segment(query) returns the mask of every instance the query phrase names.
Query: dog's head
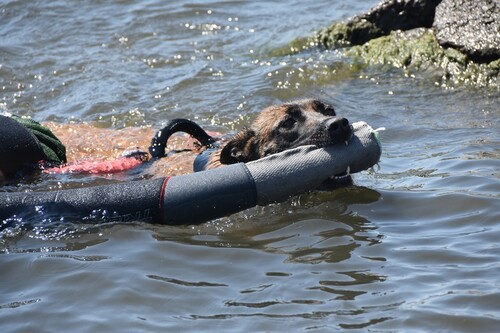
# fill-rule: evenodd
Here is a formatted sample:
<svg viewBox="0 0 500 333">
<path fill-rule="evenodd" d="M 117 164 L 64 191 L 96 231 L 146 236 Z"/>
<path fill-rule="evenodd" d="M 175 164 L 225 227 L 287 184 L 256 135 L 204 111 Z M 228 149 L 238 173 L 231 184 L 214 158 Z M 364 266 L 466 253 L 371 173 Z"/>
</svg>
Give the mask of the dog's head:
<svg viewBox="0 0 500 333">
<path fill-rule="evenodd" d="M 306 99 L 266 108 L 259 115 L 249 129 L 243 131 L 227 142 L 220 152 L 220 164 L 231 164 L 241 162 L 247 162 L 259 159 L 268 155 L 305 145 L 315 145 L 321 147 L 337 144 L 343 144 L 352 136 L 352 128 L 347 119 L 337 116 L 332 106 L 318 100 Z"/>
</svg>

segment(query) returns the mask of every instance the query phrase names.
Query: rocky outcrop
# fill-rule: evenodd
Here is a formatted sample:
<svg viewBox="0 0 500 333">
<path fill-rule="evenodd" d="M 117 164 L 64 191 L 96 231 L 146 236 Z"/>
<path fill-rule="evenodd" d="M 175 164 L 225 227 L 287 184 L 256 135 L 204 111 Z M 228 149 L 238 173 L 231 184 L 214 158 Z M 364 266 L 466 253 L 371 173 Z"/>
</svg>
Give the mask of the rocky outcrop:
<svg viewBox="0 0 500 333">
<path fill-rule="evenodd" d="M 432 66 L 442 69 L 442 79 L 462 83 L 483 86 L 499 86 L 500 58 L 500 0 L 386 0 L 366 13 L 358 15 L 343 22 L 336 22 L 316 33 L 316 43 L 328 48 L 345 48 L 345 53 L 350 56 L 360 57 L 368 64 L 390 63 L 398 67 L 413 68 L 428 68 Z"/>
<path fill-rule="evenodd" d="M 319 39 L 324 46 L 331 47 L 346 45 L 359 45 L 378 37 L 386 35 L 395 30 L 407 30 L 419 27 L 431 27 L 433 22 L 436 7 L 442 0 L 388 0 L 382 2 L 378 5 L 370 10 L 366 13 L 353 17 L 344 22 L 335 23 L 319 32 Z"/>
<path fill-rule="evenodd" d="M 363 44 L 372 39 L 390 34 L 391 31 L 402 30 L 408 30 L 421 27 L 432 28 L 440 45 L 446 48 L 451 47 L 457 49 L 468 56 L 472 60 L 478 62 L 489 62 L 500 58 L 500 5 L 499 0 L 386 0 L 366 13 L 351 18 L 344 22 L 338 22 L 318 32 L 318 42 L 327 47 L 332 47 Z"/>
<path fill-rule="evenodd" d="M 431 28 L 418 28 L 406 31 L 393 31 L 389 35 L 380 37 L 361 45 L 357 45 L 344 49 L 343 53 L 348 57 L 361 60 L 367 65 L 388 65 L 404 69 L 405 75 L 411 75 L 417 71 L 427 73 L 432 79 L 434 83 L 444 87 L 456 86 L 495 87 L 500 88 L 500 59 L 485 63 L 480 63 L 472 61 L 463 53 L 453 48 L 443 48 L 438 42 Z"/>
<path fill-rule="evenodd" d="M 454 48 L 465 54 L 472 60 L 478 62 L 489 62 L 500 58 L 500 0 L 445 0 L 437 6 L 433 26 L 436 37 L 441 46 Z"/>
</svg>

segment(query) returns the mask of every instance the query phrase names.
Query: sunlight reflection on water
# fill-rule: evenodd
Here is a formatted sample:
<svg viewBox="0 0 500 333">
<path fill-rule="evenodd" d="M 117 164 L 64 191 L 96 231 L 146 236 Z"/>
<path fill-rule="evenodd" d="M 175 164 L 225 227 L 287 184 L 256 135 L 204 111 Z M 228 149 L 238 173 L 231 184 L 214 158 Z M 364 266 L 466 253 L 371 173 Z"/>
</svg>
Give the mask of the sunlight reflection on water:
<svg viewBox="0 0 500 333">
<path fill-rule="evenodd" d="M 194 119 L 206 128 L 225 133 L 245 128 L 263 107 L 296 98 L 317 97 L 331 101 L 338 112 L 353 121 L 364 120 L 376 127 L 387 127 L 381 134 L 383 153 L 379 171 L 355 174 L 355 186 L 334 191 L 304 194 L 280 204 L 258 207 L 198 226 L 164 226 L 139 223 L 94 225 L 57 220 L 35 221 L 1 231 L 0 320 L 5 331 L 172 331 L 346 331 L 494 331 L 500 324 L 498 312 L 500 267 L 498 263 L 500 168 L 498 91 L 457 87 L 448 89 L 436 87 L 431 73 L 410 74 L 387 67 L 367 68 L 352 64 L 338 52 L 310 51 L 288 56 L 271 56 L 272 51 L 337 19 L 366 10 L 377 1 L 204 2 L 200 3 L 153 1 L 143 2 L 122 1 L 69 3 L 62 1 L 31 3 L 9 1 L 0 7 L 0 109 L 44 121 L 90 123 L 102 128 L 118 129 L 133 126 L 160 127 L 167 119 L 182 117 Z M 112 177 L 69 176 L 32 178 L 9 190 L 39 190 L 95 184 L 108 184 L 137 178 L 135 174 Z"/>
</svg>

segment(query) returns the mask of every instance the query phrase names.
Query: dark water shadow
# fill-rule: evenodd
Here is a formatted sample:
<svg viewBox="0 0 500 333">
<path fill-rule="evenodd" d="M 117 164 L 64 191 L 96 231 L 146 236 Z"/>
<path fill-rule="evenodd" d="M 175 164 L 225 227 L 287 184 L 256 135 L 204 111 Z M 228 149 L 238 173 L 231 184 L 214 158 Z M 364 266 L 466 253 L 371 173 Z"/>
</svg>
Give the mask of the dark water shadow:
<svg viewBox="0 0 500 333">
<path fill-rule="evenodd" d="M 215 248 L 245 248 L 258 249 L 273 253 L 286 253 L 290 262 L 338 262 L 349 258 L 352 251 L 362 243 L 369 246 L 379 243 L 383 237 L 374 231 L 378 228 L 365 218 L 354 213 L 349 209 L 353 205 L 367 205 L 378 201 L 382 195 L 378 192 L 368 188 L 356 186 L 350 186 L 332 191 L 320 191 L 295 197 L 283 203 L 253 208 L 231 216 L 197 226 L 186 226 L 180 227 L 155 225 L 151 226 L 154 238 L 159 241 L 169 241 L 180 242 L 185 244 Z M 297 239 L 305 239 L 305 244 L 298 244 Z"/>
</svg>

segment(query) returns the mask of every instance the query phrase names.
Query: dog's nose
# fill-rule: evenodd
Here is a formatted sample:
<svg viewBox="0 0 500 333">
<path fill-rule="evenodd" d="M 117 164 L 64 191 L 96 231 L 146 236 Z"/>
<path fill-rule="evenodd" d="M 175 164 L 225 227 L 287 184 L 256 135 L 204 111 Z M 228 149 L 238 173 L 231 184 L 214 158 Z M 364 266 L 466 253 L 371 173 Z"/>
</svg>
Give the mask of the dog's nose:
<svg viewBox="0 0 500 333">
<path fill-rule="evenodd" d="M 351 135 L 352 130 L 348 119 L 341 117 L 336 117 L 327 122 L 327 127 L 329 134 L 331 138 L 338 142 L 345 141 L 349 139 Z"/>
</svg>

